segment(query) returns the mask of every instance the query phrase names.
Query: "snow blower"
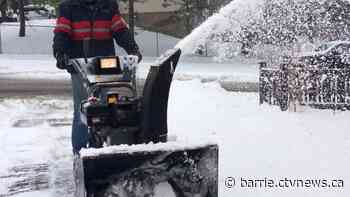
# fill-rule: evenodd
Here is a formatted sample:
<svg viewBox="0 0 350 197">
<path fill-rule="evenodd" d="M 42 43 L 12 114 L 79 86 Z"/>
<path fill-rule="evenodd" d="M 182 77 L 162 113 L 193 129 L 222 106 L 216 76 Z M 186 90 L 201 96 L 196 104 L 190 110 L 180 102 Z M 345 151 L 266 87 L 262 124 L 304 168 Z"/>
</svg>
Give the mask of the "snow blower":
<svg viewBox="0 0 350 197">
<path fill-rule="evenodd" d="M 88 94 L 88 98 L 81 103 L 81 120 L 87 125 L 89 132 L 88 148 L 81 150 L 79 156 L 74 157 L 75 188 L 75 197 L 119 197 L 174 196 L 178 197 L 191 196 L 213 197 L 218 195 L 218 146 L 214 143 L 190 144 L 174 141 L 167 141 L 167 107 L 170 88 L 173 77 L 181 52 L 178 48 L 168 52 L 151 66 L 142 91 L 136 77 L 137 64 L 137 56 L 124 56 L 100 57 L 70 60 L 72 65 L 80 78 Z"/>
</svg>

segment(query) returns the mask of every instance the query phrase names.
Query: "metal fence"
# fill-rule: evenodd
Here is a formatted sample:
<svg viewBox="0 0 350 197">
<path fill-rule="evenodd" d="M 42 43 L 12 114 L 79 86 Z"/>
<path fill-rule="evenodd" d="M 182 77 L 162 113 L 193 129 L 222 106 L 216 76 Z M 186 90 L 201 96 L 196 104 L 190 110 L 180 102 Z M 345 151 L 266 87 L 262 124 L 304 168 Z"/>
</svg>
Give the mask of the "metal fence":
<svg viewBox="0 0 350 197">
<path fill-rule="evenodd" d="M 26 37 L 22 38 L 18 37 L 19 31 L 19 23 L 6 23 L 0 24 L 0 53 L 4 53 L 31 54 L 52 54 L 52 47 L 53 33 L 54 25 L 47 25 L 43 22 L 44 25 L 38 24 L 30 24 L 30 20 L 26 25 Z M 158 56 L 163 53 L 167 50 L 174 47 L 179 39 L 156 32 L 151 32 L 136 28 L 136 33 L 135 38 L 140 47 L 141 51 L 144 56 Z M 116 50 L 119 55 L 123 50 L 116 45 Z"/>
<path fill-rule="evenodd" d="M 1 29 L 1 23 L 0 26 L 0 54 L 3 53 L 2 50 L 2 42 Z"/>
<path fill-rule="evenodd" d="M 268 67 L 266 62 L 260 63 L 259 90 L 259 96 L 260 104 L 267 103 L 273 105 L 279 105 L 283 111 L 292 106 L 296 107 L 297 104 L 303 105 L 307 105 L 319 108 L 344 109 L 350 109 L 350 68 L 341 68 L 309 67 L 304 65 L 282 64 L 278 67 Z"/>
</svg>

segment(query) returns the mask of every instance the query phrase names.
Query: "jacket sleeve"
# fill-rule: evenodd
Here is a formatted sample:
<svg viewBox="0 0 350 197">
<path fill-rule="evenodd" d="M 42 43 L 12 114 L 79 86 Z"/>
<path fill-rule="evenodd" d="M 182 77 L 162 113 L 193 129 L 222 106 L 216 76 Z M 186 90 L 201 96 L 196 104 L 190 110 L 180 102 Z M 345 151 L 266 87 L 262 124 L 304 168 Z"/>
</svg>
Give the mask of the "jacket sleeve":
<svg viewBox="0 0 350 197">
<path fill-rule="evenodd" d="M 70 18 L 71 18 L 69 13 L 70 13 L 69 7 L 64 5 L 65 4 L 60 4 L 59 6 L 58 13 L 59 11 L 54 32 L 53 47 L 53 51 L 55 58 L 57 53 L 62 53 L 69 54 L 70 44 L 71 43 L 72 27 Z"/>
<path fill-rule="evenodd" d="M 113 13 L 111 29 L 113 34 L 114 39 L 115 39 L 117 44 L 123 48 L 128 54 L 134 54 L 139 53 L 139 48 L 136 42 L 133 37 L 131 32 L 129 29 L 128 25 L 122 17 L 119 10 L 118 4 L 114 1 L 112 8 L 113 8 Z"/>
</svg>

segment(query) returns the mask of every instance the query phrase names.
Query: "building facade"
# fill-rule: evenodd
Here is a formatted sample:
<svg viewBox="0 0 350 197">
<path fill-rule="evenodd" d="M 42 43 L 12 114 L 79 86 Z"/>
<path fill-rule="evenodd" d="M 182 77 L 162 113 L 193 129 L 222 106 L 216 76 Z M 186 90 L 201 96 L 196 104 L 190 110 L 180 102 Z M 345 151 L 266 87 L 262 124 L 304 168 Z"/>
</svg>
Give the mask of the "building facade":
<svg viewBox="0 0 350 197">
<path fill-rule="evenodd" d="M 135 5 L 134 6 L 135 12 L 140 13 L 160 13 L 173 12 L 179 9 L 180 6 L 172 3 L 170 3 L 165 0 L 137 0 L 139 1 L 135 1 Z M 121 13 L 126 14 L 128 13 L 128 4 L 123 2 L 124 1 L 119 1 L 120 9 Z"/>
<path fill-rule="evenodd" d="M 178 11 L 180 7 L 178 4 L 170 3 L 165 0 L 135 0 L 134 8 L 135 12 L 135 22 L 136 26 L 143 28 L 147 30 L 152 31 L 164 33 L 172 36 L 179 37 L 183 37 L 184 34 L 180 23 L 176 17 L 176 11 Z M 124 1 L 118 0 L 119 4 L 120 10 L 123 16 L 128 20 L 128 4 L 123 2 Z"/>
</svg>

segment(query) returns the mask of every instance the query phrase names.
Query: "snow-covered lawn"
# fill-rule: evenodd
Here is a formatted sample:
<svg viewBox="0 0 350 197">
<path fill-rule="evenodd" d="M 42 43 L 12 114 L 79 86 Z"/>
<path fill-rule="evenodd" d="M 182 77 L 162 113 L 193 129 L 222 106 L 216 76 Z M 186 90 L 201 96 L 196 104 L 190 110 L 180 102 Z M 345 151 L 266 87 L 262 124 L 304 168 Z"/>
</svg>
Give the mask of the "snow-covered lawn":
<svg viewBox="0 0 350 197">
<path fill-rule="evenodd" d="M 221 196 L 310 196 L 349 196 L 350 190 L 347 185 L 350 180 L 350 173 L 348 169 L 350 162 L 350 123 L 349 118 L 350 112 L 334 112 L 330 110 L 300 109 L 301 112 L 281 112 L 278 108 L 265 105 L 259 107 L 257 94 L 253 93 L 226 92 L 215 83 L 202 84 L 197 80 L 186 82 L 176 82 L 170 97 L 169 119 L 170 131 L 180 137 L 190 140 L 203 136 L 211 136 L 219 141 L 220 149 L 219 161 L 220 183 Z M 293 179 L 342 179 L 345 183 L 345 188 L 284 188 L 280 189 L 272 188 L 239 188 L 240 177 L 247 179 L 263 179 L 268 178 L 277 180 L 286 178 Z M 236 177 L 237 186 L 232 189 L 225 188 L 224 181 L 226 177 Z"/>
<path fill-rule="evenodd" d="M 349 196 L 350 192 L 348 185 L 350 181 L 350 173 L 348 169 L 350 162 L 350 112 L 334 112 L 330 110 L 302 109 L 298 112 L 281 112 L 278 108 L 265 105 L 259 107 L 257 93 L 250 93 L 228 92 L 222 89 L 217 82 L 203 83 L 197 79 L 188 81 L 174 81 L 169 102 L 169 135 L 176 135 L 181 140 L 192 142 L 203 139 L 217 140 L 220 146 L 219 164 L 220 196 L 296 196 L 300 197 L 309 196 Z M 0 162 L 0 177 L 13 173 L 12 167 L 34 164 L 43 164 L 48 165 L 47 170 L 42 172 L 44 180 L 49 180 L 48 186 L 42 191 L 18 195 L 19 196 L 53 196 L 62 191 L 61 196 L 70 196 L 71 190 L 71 171 L 70 126 L 54 127 L 44 121 L 34 122 L 33 127 L 28 124 L 17 127 L 12 126 L 24 119 L 62 119 L 71 118 L 72 108 L 70 98 L 60 98 L 40 97 L 27 99 L 3 99 L 0 103 L 0 114 L 7 114 L 0 121 L 0 154 L 2 158 Z M 244 188 L 239 187 L 240 177 L 248 179 L 260 179 L 269 178 L 278 180 L 286 178 L 295 179 L 341 179 L 345 183 L 344 188 Z M 23 177 L 0 179 L 0 196 L 6 193 L 6 188 Z M 225 188 L 224 179 L 229 176 L 237 179 L 237 186 L 232 189 Z M 26 175 L 33 178 L 39 179 L 33 175 Z"/>
</svg>

